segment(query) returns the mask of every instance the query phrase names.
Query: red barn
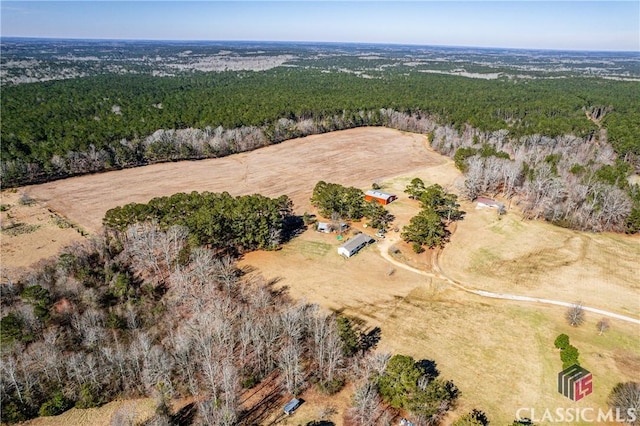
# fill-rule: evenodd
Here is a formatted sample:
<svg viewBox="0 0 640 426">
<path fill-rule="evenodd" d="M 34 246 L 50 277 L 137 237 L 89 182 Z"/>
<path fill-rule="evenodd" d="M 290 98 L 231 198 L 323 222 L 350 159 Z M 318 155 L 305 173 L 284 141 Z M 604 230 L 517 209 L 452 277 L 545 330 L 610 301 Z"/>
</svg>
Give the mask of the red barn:
<svg viewBox="0 0 640 426">
<path fill-rule="evenodd" d="M 365 201 L 376 201 L 382 205 L 386 205 L 397 199 L 396 195 L 383 192 L 375 190 L 368 190 L 365 194 Z"/>
</svg>

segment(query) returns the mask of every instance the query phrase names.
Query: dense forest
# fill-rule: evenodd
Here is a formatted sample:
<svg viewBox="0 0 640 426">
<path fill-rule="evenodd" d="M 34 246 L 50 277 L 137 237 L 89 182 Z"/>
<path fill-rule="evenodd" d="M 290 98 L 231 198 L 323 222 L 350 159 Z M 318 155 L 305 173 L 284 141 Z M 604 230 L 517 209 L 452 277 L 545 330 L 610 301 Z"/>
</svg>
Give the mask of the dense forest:
<svg viewBox="0 0 640 426">
<path fill-rule="evenodd" d="M 283 67 L 261 72 L 194 73 L 173 77 L 154 77 L 146 75 L 107 75 L 4 87 L 2 99 L 2 183 L 4 187 L 38 182 L 85 173 L 142 165 L 155 162 L 217 157 L 253 149 L 300 136 L 362 126 L 384 126 L 428 134 L 435 149 L 456 159 L 456 164 L 468 176 L 464 194 L 472 199 L 481 194 L 501 194 L 522 199 L 527 217 L 541 217 L 562 225 L 580 229 L 637 232 L 640 228 L 640 190 L 625 179 L 640 168 L 640 89 L 636 83 L 583 77 L 556 79 L 487 80 L 421 73 L 379 72 L 375 78 L 364 78 L 350 73 Z"/>
<path fill-rule="evenodd" d="M 195 72 L 187 76 L 159 77 L 144 75 L 108 75 L 4 87 L 1 101 L 2 125 L 2 180 L 5 187 L 77 174 L 179 159 L 214 157 L 247 150 L 302 135 L 366 125 L 388 125 L 388 119 L 381 109 L 428 116 L 443 126 L 450 126 L 462 133 L 467 125 L 484 132 L 508 129 L 511 138 L 537 134 L 552 137 L 570 134 L 586 139 L 598 136 L 598 125 L 587 118 L 587 113 L 608 130 L 608 138 L 621 158 L 635 161 L 640 154 L 640 109 L 636 101 L 640 93 L 636 83 L 590 78 L 511 80 L 484 80 L 445 75 L 391 72 L 380 73 L 374 78 L 363 78 L 353 74 L 314 69 L 280 67 L 273 70 L 211 73 Z"/>
</svg>

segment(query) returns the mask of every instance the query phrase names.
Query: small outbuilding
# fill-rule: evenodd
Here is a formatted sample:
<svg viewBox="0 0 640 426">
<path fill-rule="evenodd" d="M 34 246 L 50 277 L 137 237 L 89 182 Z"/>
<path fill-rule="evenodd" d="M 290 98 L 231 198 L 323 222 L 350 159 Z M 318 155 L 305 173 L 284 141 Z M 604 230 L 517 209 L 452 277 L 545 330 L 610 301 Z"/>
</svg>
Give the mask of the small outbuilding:
<svg viewBox="0 0 640 426">
<path fill-rule="evenodd" d="M 316 227 L 317 232 L 329 233 L 337 231 L 342 232 L 348 229 L 349 227 L 348 223 L 340 222 L 338 225 L 326 222 L 317 222 Z"/>
<path fill-rule="evenodd" d="M 338 254 L 339 254 L 347 258 L 351 257 L 364 247 L 369 244 L 375 241 L 373 238 L 363 233 L 360 233 L 343 244 L 338 248 Z"/>
<path fill-rule="evenodd" d="M 294 398 L 285 405 L 284 410 L 285 414 L 290 415 L 301 405 L 301 401 L 299 399 L 295 398 Z"/>
<path fill-rule="evenodd" d="M 369 190 L 365 192 L 365 201 L 376 201 L 382 205 L 386 205 L 392 202 L 397 199 L 396 195 L 375 190 Z"/>
<path fill-rule="evenodd" d="M 482 197 L 478 197 L 476 200 L 477 204 L 477 208 L 492 208 L 499 209 L 504 208 L 504 204 L 501 203 L 489 198 Z"/>
<path fill-rule="evenodd" d="M 329 223 L 325 222 L 317 222 L 316 230 L 319 232 L 328 233 L 332 232 L 331 231 L 331 226 Z"/>
</svg>

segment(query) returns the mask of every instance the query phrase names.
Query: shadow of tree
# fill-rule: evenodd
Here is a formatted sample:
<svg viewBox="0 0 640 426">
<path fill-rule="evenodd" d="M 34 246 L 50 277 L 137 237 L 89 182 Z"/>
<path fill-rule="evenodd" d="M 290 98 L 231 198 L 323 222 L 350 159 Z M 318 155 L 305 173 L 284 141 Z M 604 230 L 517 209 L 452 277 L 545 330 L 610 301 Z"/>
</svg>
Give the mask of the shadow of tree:
<svg viewBox="0 0 640 426">
<path fill-rule="evenodd" d="M 427 376 L 430 380 L 438 377 L 440 373 L 437 367 L 437 363 L 432 360 L 423 359 L 416 362 L 416 367 L 422 371 L 424 376 Z"/>
<path fill-rule="evenodd" d="M 360 340 L 359 345 L 361 350 L 363 354 L 369 350 L 374 350 L 381 338 L 381 331 L 380 327 L 376 327 L 368 332 L 360 332 Z"/>
<path fill-rule="evenodd" d="M 193 424 L 197 410 L 195 403 L 191 403 L 184 407 L 176 413 L 170 416 L 170 424 L 180 426 L 189 426 Z"/>
</svg>

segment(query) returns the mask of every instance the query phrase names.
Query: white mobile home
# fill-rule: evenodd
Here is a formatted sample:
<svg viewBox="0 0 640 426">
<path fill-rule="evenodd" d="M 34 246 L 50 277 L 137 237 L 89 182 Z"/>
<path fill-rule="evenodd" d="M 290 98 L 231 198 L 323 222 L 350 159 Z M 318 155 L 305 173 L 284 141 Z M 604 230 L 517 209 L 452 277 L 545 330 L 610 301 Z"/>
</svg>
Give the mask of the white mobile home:
<svg viewBox="0 0 640 426">
<path fill-rule="evenodd" d="M 348 258 L 357 253 L 357 252 L 368 244 L 374 242 L 373 238 L 363 233 L 360 233 L 346 242 L 338 248 L 338 254 Z"/>
</svg>

